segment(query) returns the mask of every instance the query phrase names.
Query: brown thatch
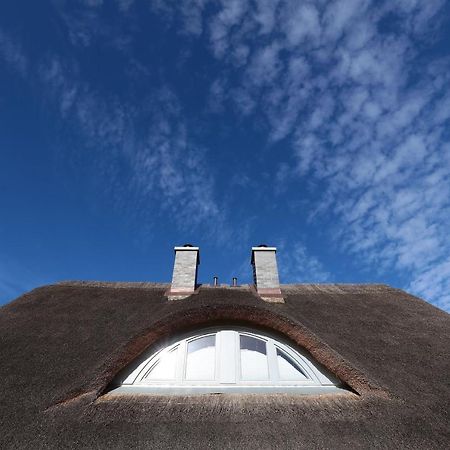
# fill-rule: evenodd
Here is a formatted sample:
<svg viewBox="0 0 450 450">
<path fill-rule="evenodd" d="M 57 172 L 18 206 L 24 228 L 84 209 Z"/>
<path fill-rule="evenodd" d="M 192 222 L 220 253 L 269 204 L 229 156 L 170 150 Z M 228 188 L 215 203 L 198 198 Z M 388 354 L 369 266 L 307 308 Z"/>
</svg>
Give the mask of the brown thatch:
<svg viewBox="0 0 450 450">
<path fill-rule="evenodd" d="M 264 303 L 250 288 L 223 288 L 201 287 L 197 294 L 183 300 L 169 301 L 164 296 L 168 286 L 145 283 L 66 283 L 37 289 L 0 309 L 0 448 L 245 448 L 249 449 L 288 448 L 447 448 L 450 441 L 450 316 L 428 304 L 399 290 L 379 285 L 289 285 L 281 287 L 285 304 Z M 277 331 L 309 351 L 313 357 L 350 386 L 355 393 L 347 395 L 308 396 L 281 395 L 125 396 L 103 395 L 116 374 L 151 345 L 182 331 L 215 323 L 245 324 Z"/>
</svg>

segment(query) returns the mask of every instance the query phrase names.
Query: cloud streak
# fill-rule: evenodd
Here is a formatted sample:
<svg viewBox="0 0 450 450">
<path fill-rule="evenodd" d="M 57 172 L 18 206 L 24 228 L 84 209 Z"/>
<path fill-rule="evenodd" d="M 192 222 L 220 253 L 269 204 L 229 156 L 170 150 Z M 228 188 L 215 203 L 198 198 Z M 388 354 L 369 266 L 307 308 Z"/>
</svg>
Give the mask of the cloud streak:
<svg viewBox="0 0 450 450">
<path fill-rule="evenodd" d="M 98 175 L 108 178 L 106 185 L 121 207 L 125 207 L 127 195 L 134 195 L 146 220 L 151 220 L 144 212 L 153 208 L 153 221 L 162 212 L 170 221 L 183 226 L 185 230 L 205 227 L 211 230 L 225 226 L 217 204 L 214 181 L 210 170 L 205 163 L 205 149 L 190 142 L 189 131 L 181 111 L 179 100 L 171 88 L 163 86 L 137 104 L 125 101 L 114 95 L 107 97 L 101 95 L 87 83 L 70 75 L 79 71 L 74 62 L 64 60 L 55 55 L 41 63 L 39 74 L 44 87 L 65 121 L 75 123 L 88 148 L 92 150 L 92 162 L 97 165 Z M 122 185 L 115 173 L 121 164 L 129 175 L 127 186 Z M 146 126 L 138 130 L 135 124 L 145 120 Z"/>
<path fill-rule="evenodd" d="M 10 35 L 1 29 L 0 30 L 0 58 L 3 59 L 7 66 L 11 67 L 19 73 L 20 75 L 25 76 L 27 72 L 28 65 L 28 61 L 20 44 Z"/>
<path fill-rule="evenodd" d="M 305 244 L 299 240 L 287 244 L 286 240 L 281 240 L 278 246 L 278 263 L 280 275 L 280 281 L 283 283 L 319 283 L 332 282 L 334 277 L 327 271 L 319 259 L 314 255 L 309 252 Z"/>
</svg>

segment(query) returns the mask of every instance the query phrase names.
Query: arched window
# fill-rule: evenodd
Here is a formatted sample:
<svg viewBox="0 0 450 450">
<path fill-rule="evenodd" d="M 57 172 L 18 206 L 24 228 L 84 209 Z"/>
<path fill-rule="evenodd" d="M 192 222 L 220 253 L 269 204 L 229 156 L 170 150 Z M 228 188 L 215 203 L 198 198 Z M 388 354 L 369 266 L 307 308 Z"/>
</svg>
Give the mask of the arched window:
<svg viewBox="0 0 450 450">
<path fill-rule="evenodd" d="M 212 393 L 221 393 L 244 392 L 249 393 L 268 392 L 320 393 L 341 391 L 340 382 L 324 369 L 313 363 L 306 353 L 283 342 L 276 337 L 258 331 L 232 327 L 234 328 L 206 329 L 183 337 L 151 354 L 146 356 L 115 383 L 116 388 L 112 393 L 157 393 L 161 394 Z"/>
</svg>

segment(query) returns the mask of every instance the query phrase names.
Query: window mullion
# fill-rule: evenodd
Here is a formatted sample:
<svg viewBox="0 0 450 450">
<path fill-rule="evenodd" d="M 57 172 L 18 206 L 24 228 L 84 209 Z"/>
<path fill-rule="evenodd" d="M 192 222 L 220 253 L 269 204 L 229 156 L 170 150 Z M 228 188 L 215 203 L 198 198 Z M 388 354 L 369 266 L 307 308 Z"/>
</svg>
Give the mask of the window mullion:
<svg viewBox="0 0 450 450">
<path fill-rule="evenodd" d="M 178 349 L 176 375 L 176 382 L 179 384 L 183 384 L 183 376 L 185 371 L 186 357 L 186 353 L 187 347 L 186 340 L 183 340 L 180 344 Z"/>
<path fill-rule="evenodd" d="M 235 336 L 236 332 L 229 330 L 220 332 L 219 363 L 220 371 L 218 381 L 222 384 L 236 384 L 236 379 L 235 354 L 236 353 Z"/>
<path fill-rule="evenodd" d="M 267 341 L 267 353 L 269 369 L 269 378 L 271 382 L 275 384 L 279 382 L 280 378 L 279 374 L 277 357 L 276 352 L 276 348 L 272 340 L 271 339 Z"/>
<path fill-rule="evenodd" d="M 222 344 L 221 331 L 219 331 L 215 333 L 215 362 L 214 379 L 214 383 L 216 383 L 220 382 L 221 376 L 221 363 L 220 358 L 221 348 Z"/>
<path fill-rule="evenodd" d="M 234 361 L 235 373 L 236 383 L 239 384 L 241 383 L 241 360 L 240 339 L 240 334 L 237 332 L 235 332 L 234 342 L 235 348 L 235 356 Z"/>
</svg>

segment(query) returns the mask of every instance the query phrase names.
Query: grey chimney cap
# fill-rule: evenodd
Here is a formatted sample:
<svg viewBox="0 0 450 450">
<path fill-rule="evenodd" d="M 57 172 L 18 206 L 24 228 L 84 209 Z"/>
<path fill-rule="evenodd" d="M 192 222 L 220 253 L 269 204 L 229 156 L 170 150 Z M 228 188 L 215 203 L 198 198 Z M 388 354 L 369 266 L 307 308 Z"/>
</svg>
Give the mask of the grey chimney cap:
<svg viewBox="0 0 450 450">
<path fill-rule="evenodd" d="M 251 264 L 254 264 L 254 252 L 257 251 L 268 251 L 275 252 L 276 254 L 277 248 L 275 247 L 270 247 L 264 244 L 254 247 L 252 247 L 251 260 Z"/>
<path fill-rule="evenodd" d="M 197 253 L 197 265 L 201 264 L 200 263 L 200 256 L 199 247 L 191 245 L 192 244 L 186 244 L 182 246 L 176 246 L 175 245 L 174 250 L 175 255 L 177 251 L 196 251 Z"/>
</svg>

